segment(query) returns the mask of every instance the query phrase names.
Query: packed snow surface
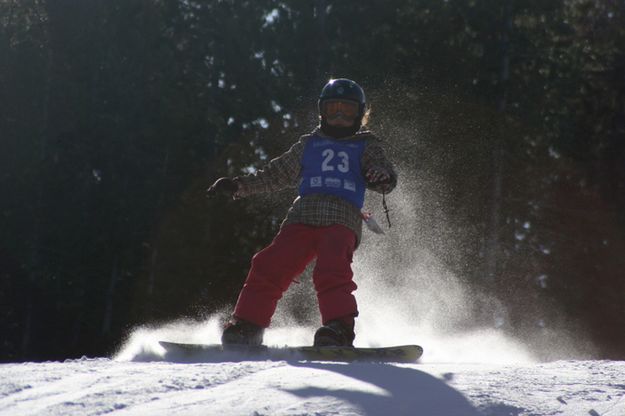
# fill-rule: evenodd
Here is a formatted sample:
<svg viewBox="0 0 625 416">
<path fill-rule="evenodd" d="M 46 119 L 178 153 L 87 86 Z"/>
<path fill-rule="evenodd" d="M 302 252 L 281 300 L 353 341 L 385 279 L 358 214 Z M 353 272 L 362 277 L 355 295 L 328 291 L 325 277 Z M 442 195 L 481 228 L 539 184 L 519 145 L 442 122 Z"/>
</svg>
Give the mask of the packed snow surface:
<svg viewBox="0 0 625 416">
<path fill-rule="evenodd" d="M 546 363 L 473 363 L 427 362 L 408 364 L 313 362 L 307 361 L 258 361 L 248 360 L 221 362 L 219 358 L 186 361 L 167 355 L 155 345 L 147 342 L 133 354 L 126 350 L 113 359 L 106 358 L 73 360 L 58 362 L 4 364 L 0 366 L 0 415 L 95 415 L 109 413 L 120 415 L 312 415 L 319 416 L 342 415 L 492 415 L 502 416 L 541 415 L 625 416 L 625 362 L 601 361 L 558 361 Z"/>
<path fill-rule="evenodd" d="M 124 362 L 107 359 L 85 359 L 65 362 L 6 364 L 1 366 L 0 415 L 94 415 L 108 413 L 119 415 L 314 415 L 318 416 L 345 415 L 589 415 L 625 416 L 625 363 L 604 361 L 567 361 L 527 365 L 445 364 L 398 364 L 306 362 L 261 362 L 249 361 L 222 363 Z"/>
</svg>

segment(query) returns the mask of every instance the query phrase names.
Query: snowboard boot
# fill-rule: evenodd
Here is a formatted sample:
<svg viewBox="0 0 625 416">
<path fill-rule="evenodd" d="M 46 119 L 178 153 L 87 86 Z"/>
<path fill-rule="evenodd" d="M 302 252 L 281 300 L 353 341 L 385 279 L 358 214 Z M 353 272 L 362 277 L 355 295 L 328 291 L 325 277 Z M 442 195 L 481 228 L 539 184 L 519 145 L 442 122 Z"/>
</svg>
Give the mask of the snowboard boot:
<svg viewBox="0 0 625 416">
<path fill-rule="evenodd" d="M 243 320 L 235 319 L 227 324 L 222 334 L 221 342 L 223 346 L 231 345 L 235 345 L 258 346 L 262 345 L 264 332 L 264 328 L 249 322 Z"/>
<path fill-rule="evenodd" d="M 355 336 L 353 325 L 349 325 L 339 320 L 333 320 L 328 322 L 316 331 L 314 338 L 314 347 L 340 346 L 353 347 L 353 343 Z"/>
</svg>

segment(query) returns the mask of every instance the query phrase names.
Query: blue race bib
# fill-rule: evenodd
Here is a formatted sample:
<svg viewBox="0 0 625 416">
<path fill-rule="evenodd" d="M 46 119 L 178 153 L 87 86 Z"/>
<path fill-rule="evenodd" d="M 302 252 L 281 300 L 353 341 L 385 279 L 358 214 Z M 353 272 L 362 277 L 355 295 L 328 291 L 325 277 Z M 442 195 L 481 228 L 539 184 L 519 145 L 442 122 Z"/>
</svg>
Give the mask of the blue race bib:
<svg viewBox="0 0 625 416">
<path fill-rule="evenodd" d="M 361 171 L 361 160 L 365 145 L 365 140 L 345 140 L 341 141 L 328 138 L 324 138 L 314 135 L 307 141 L 302 159 L 302 176 L 298 194 L 303 197 L 312 194 L 324 194 L 333 195 L 345 199 L 360 209 L 363 207 L 366 187 L 365 181 Z"/>
</svg>

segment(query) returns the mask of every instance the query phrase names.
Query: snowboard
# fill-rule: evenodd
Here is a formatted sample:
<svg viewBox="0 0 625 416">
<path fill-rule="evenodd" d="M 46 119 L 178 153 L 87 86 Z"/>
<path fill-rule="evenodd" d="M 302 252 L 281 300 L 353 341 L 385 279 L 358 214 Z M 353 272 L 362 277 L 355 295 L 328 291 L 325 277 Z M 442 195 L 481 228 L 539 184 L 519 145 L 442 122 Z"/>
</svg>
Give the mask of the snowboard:
<svg viewBox="0 0 625 416">
<path fill-rule="evenodd" d="M 185 360 L 200 360 L 237 361 L 257 359 L 282 360 L 299 360 L 322 361 L 353 362 L 357 361 L 378 362 L 411 363 L 417 362 L 423 353 L 422 347 L 417 345 L 405 345 L 385 347 L 372 347 L 368 348 L 354 347 L 340 347 L 286 346 L 282 347 L 231 345 L 225 347 L 220 344 L 193 344 L 164 341 L 159 341 L 160 345 L 165 349 L 169 358 Z"/>
</svg>

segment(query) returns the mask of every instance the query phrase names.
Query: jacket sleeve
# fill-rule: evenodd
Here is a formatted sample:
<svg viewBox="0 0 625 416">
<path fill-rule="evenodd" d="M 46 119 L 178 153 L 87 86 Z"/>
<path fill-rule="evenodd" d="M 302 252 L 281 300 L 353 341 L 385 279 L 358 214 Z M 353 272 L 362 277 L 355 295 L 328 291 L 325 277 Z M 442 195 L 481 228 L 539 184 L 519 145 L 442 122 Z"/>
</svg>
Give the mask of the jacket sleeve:
<svg viewBox="0 0 625 416">
<path fill-rule="evenodd" d="M 373 185 L 368 184 L 367 188 L 375 192 L 388 194 L 396 187 L 398 178 L 397 173 L 392 163 L 387 158 L 384 151 L 381 140 L 370 133 L 370 138 L 367 139 L 367 144 L 362 159 L 362 164 L 363 176 L 370 168 L 378 168 L 384 170 L 389 173 L 391 177 L 389 182 L 383 184 Z"/>
<path fill-rule="evenodd" d="M 297 185 L 301 171 L 301 160 L 307 135 L 302 137 L 299 141 L 292 145 L 290 149 L 278 157 L 273 159 L 261 169 L 250 175 L 234 178 L 240 187 L 235 195 L 235 198 L 242 198 L 253 194 L 274 192 Z"/>
</svg>

